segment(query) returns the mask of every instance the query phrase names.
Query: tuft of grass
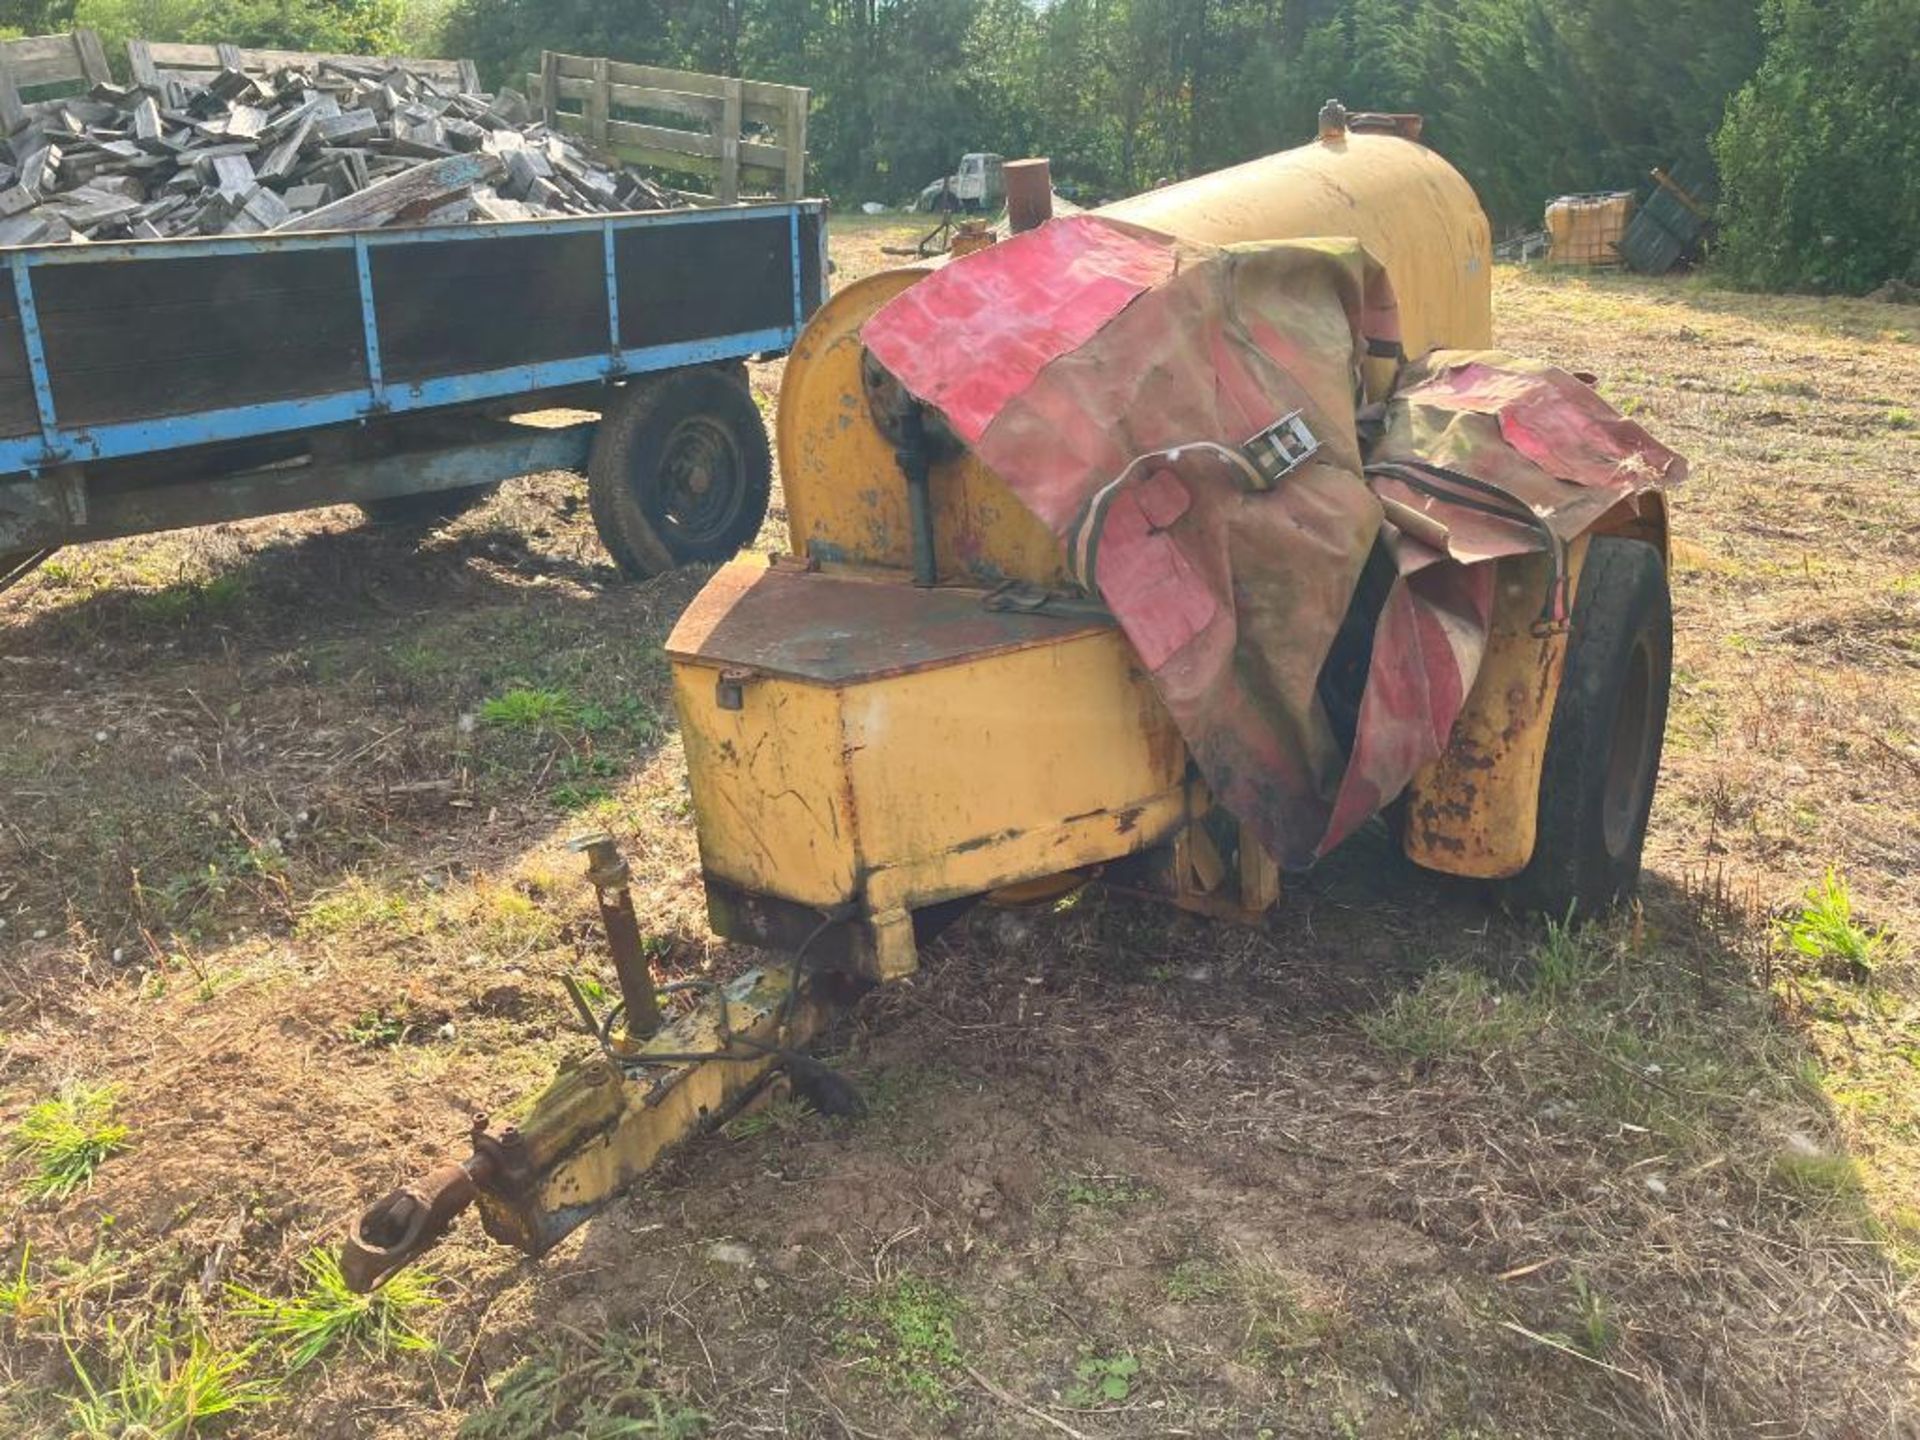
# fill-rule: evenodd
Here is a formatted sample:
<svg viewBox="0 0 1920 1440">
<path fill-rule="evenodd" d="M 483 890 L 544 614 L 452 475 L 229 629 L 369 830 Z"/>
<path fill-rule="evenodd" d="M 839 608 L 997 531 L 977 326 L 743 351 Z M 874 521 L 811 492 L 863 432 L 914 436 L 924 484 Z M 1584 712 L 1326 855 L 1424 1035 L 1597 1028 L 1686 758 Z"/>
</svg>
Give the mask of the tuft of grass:
<svg viewBox="0 0 1920 1440">
<path fill-rule="evenodd" d="M 1170 1301 L 1185 1304 L 1217 1300 L 1229 1292 L 1229 1278 L 1219 1265 L 1209 1259 L 1192 1258 L 1178 1263 L 1169 1277 L 1167 1284 L 1167 1294 Z"/>
<path fill-rule="evenodd" d="M 1884 931 L 1868 929 L 1854 920 L 1850 891 L 1836 870 L 1830 867 L 1821 881 L 1806 890 L 1798 912 L 1780 923 L 1781 940 L 1789 949 L 1809 959 L 1826 972 L 1859 982 L 1868 981 L 1891 947 Z"/>
<path fill-rule="evenodd" d="M 17 1333 L 51 1310 L 52 1304 L 47 1292 L 30 1278 L 31 1245 L 23 1245 L 18 1271 L 14 1278 L 0 1282 L 0 1314 L 10 1320 Z"/>
<path fill-rule="evenodd" d="M 149 1342 L 142 1345 L 138 1323 L 123 1330 L 109 1320 L 101 1375 L 89 1369 L 69 1336 L 61 1336 L 79 1391 L 66 1397 L 70 1432 L 87 1440 L 189 1440 L 211 1422 L 278 1399 L 278 1389 L 270 1382 L 244 1378 L 252 1351 L 230 1352 L 217 1348 L 197 1329 L 188 1330 L 184 1338 L 167 1330 L 156 1331 Z"/>
<path fill-rule="evenodd" d="M 1915 427 L 1916 421 L 1913 411 L 1904 407 L 1893 407 L 1886 412 L 1885 420 L 1888 427 L 1897 430 L 1908 430 Z"/>
<path fill-rule="evenodd" d="M 409 916 L 409 902 L 403 894 L 378 888 L 362 879 L 356 878 L 328 893 L 314 898 L 306 907 L 297 925 L 297 933 L 305 938 L 355 933 L 398 926 Z"/>
<path fill-rule="evenodd" d="M 956 1301 L 950 1291 L 932 1280 L 905 1275 L 870 1294 L 841 1301 L 837 1311 L 844 1325 L 836 1347 L 855 1357 L 891 1391 L 916 1399 L 935 1410 L 949 1412 L 956 1404 L 949 1386 L 962 1360 L 955 1335 Z"/>
<path fill-rule="evenodd" d="M 1487 975 L 1477 970 L 1451 967 L 1427 973 L 1414 990 L 1397 993 L 1384 1008 L 1359 1017 L 1360 1030 L 1378 1047 L 1419 1062 L 1455 1055 L 1484 1053 L 1511 1044 L 1524 1031 L 1525 1019 Z"/>
<path fill-rule="evenodd" d="M 11 1147 L 13 1154 L 29 1159 L 36 1169 L 27 1182 L 28 1193 L 40 1198 L 64 1199 L 88 1185 L 103 1161 L 128 1147 L 130 1129 L 115 1119 L 116 1093 L 112 1086 L 85 1086 L 73 1083 L 29 1109 L 13 1133 Z"/>
<path fill-rule="evenodd" d="M 1591 1357 L 1603 1360 L 1617 1348 L 1622 1332 L 1611 1302 L 1592 1286 L 1583 1273 L 1575 1272 L 1572 1279 L 1575 1301 L 1573 1343 Z"/>
<path fill-rule="evenodd" d="M 1863 1179 L 1857 1162 L 1851 1156 L 1808 1149 L 1790 1148 L 1774 1158 L 1770 1174 L 1776 1186 L 1808 1205 L 1847 1204 L 1858 1201 L 1864 1192 Z"/>
<path fill-rule="evenodd" d="M 174 624 L 190 618 L 212 618 L 236 609 L 246 597 L 248 589 L 245 577 L 237 574 L 225 574 L 206 579 L 184 581 L 150 593 L 134 596 L 129 605 L 129 613 L 139 621 L 163 625 Z"/>
<path fill-rule="evenodd" d="M 709 1430 L 709 1416 L 680 1402 L 657 1383 L 652 1359 L 636 1336 L 612 1334 L 603 1337 L 597 1355 L 578 1360 L 562 1344 L 551 1345 L 524 1359 L 490 1387 L 493 1399 L 490 1408 L 470 1414 L 457 1429 L 459 1440 L 641 1440 L 694 1440 Z"/>
<path fill-rule="evenodd" d="M 1066 1176 L 1060 1183 L 1056 1194 L 1067 1206 L 1099 1213 L 1112 1213 L 1153 1197 L 1153 1191 L 1146 1183 L 1134 1177 L 1116 1174 L 1077 1173 Z"/>
<path fill-rule="evenodd" d="M 416 1327 L 424 1313 L 444 1303 L 433 1293 L 436 1277 L 416 1270 L 402 1271 L 372 1294 L 357 1294 L 349 1289 L 332 1252 L 315 1249 L 301 1260 L 305 1286 L 291 1297 L 270 1296 L 235 1284 L 228 1287 L 239 1315 L 258 1323 L 262 1341 L 279 1349 L 290 1372 L 297 1372 L 339 1346 L 351 1345 L 369 1358 L 382 1359 L 393 1353 L 433 1351 L 436 1344 Z"/>
<path fill-rule="evenodd" d="M 757 1109 L 736 1116 L 721 1127 L 721 1133 L 731 1140 L 742 1141 L 773 1133 L 790 1134 L 802 1128 L 815 1114 L 814 1108 L 802 1098 L 790 1095 L 776 1097 Z"/>
<path fill-rule="evenodd" d="M 483 702 L 478 712 L 480 721 L 489 726 L 507 730 L 537 733 L 575 730 L 579 727 L 581 708 L 579 702 L 568 692 L 556 689 L 515 687 Z"/>
</svg>

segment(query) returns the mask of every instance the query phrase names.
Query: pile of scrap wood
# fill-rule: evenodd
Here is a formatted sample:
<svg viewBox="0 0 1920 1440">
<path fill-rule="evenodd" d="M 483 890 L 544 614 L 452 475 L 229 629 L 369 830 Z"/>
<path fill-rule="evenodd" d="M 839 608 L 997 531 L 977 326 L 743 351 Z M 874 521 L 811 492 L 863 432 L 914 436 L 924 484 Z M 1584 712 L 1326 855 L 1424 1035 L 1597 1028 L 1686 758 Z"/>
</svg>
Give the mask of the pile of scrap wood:
<svg viewBox="0 0 1920 1440">
<path fill-rule="evenodd" d="M 403 68 L 330 59 L 257 77 L 229 68 L 191 79 L 174 74 L 149 87 L 96 83 L 83 96 L 41 103 L 0 152 L 0 246 L 518 219 L 664 208 L 668 193 L 633 172 L 596 163 L 577 142 L 535 122 L 517 92 L 465 93 Z"/>
</svg>

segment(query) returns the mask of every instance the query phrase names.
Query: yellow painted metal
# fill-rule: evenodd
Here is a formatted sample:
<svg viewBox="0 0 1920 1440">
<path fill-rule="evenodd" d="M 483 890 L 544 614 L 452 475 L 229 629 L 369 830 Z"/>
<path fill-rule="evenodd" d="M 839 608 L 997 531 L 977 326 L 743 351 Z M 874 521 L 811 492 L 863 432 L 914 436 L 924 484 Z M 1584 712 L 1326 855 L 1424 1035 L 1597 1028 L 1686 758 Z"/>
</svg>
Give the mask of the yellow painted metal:
<svg viewBox="0 0 1920 1440">
<path fill-rule="evenodd" d="M 1531 858 L 1536 840 L 1539 785 L 1547 740 L 1567 650 L 1565 632 L 1537 638 L 1532 632 L 1548 577 L 1546 556 L 1526 555 L 1496 562 L 1495 601 L 1485 656 L 1447 747 L 1409 786 L 1403 849 L 1416 864 L 1445 873 L 1476 878 L 1504 878 L 1521 872 Z M 1570 588 L 1577 585 L 1588 542 L 1584 536 L 1569 547 Z"/>
<path fill-rule="evenodd" d="M 1385 266 L 1393 283 L 1407 352 L 1416 356 L 1431 348 L 1492 345 L 1490 225 L 1468 183 L 1442 156 L 1418 143 L 1387 134 L 1347 133 L 1118 201 L 1096 213 L 1188 239 L 1216 245 L 1313 236 L 1355 237 Z"/>
<path fill-rule="evenodd" d="M 897 583 L 821 575 L 793 575 L 778 598 L 798 628 L 806 626 L 807 595 L 854 584 L 871 596 L 875 620 L 870 636 L 828 638 L 859 656 L 828 674 L 758 673 L 737 681 L 739 709 L 727 708 L 721 683 L 743 642 L 727 639 L 752 623 L 753 589 L 769 572 L 750 560 L 725 568 L 668 643 L 705 872 L 728 886 L 813 907 L 857 906 L 866 930 L 854 960 L 879 979 L 913 967 L 910 912 L 927 905 L 1118 858 L 1166 840 L 1186 817 L 1184 745 L 1130 647 L 1112 623 L 1091 621 L 1020 638 L 1021 616 L 1000 621 L 1011 638 L 935 659 L 899 661 L 905 639 L 960 603 L 977 608 L 982 593 L 922 592 Z"/>
<path fill-rule="evenodd" d="M 1407 350 L 1416 354 L 1436 345 L 1484 347 L 1491 343 L 1490 241 L 1487 222 L 1468 183 L 1442 158 L 1417 143 L 1385 135 L 1350 133 L 1118 202 L 1097 213 L 1205 243 L 1225 244 L 1318 236 L 1356 236 L 1384 263 L 1394 284 Z M 862 387 L 859 327 L 875 310 L 931 271 L 924 264 L 870 276 L 840 291 L 811 319 L 786 363 L 777 420 L 777 447 L 793 552 L 826 563 L 911 568 L 906 492 L 890 445 L 873 422 Z M 1008 578 L 1048 586 L 1068 583 L 1058 544 L 993 474 L 968 454 L 934 464 L 931 485 L 939 578 L 945 581 L 989 585 Z"/>
<path fill-rule="evenodd" d="M 541 1255 L 606 1201 L 629 1186 L 671 1147 L 725 1119 L 761 1086 L 773 1065 L 772 1056 L 752 1053 L 737 1043 L 740 1036 L 762 1045 L 802 1045 L 824 1024 L 832 1009 L 808 988 L 788 1008 L 789 978 L 784 966 L 745 972 L 690 1013 L 668 1024 L 638 1054 L 702 1054 L 722 1050 L 730 1035 L 741 1058 L 665 1063 L 626 1073 L 599 1054 L 567 1064 L 536 1100 L 517 1131 L 525 1173 L 500 1177 L 482 1188 L 477 1199 L 482 1221 L 492 1238 Z M 725 1034 L 721 1024 L 721 1006 L 726 1006 Z"/>
<path fill-rule="evenodd" d="M 862 387 L 859 327 L 880 307 L 930 272 L 928 266 L 914 266 L 872 275 L 839 291 L 809 322 L 785 363 L 775 436 L 793 553 L 827 563 L 911 569 L 911 537 L 906 490 L 890 443 L 875 425 Z M 1007 579 L 1061 586 L 1070 580 L 1058 542 L 997 477 L 968 452 L 934 463 L 930 481 L 938 573 L 943 581 L 991 585 Z"/>
</svg>

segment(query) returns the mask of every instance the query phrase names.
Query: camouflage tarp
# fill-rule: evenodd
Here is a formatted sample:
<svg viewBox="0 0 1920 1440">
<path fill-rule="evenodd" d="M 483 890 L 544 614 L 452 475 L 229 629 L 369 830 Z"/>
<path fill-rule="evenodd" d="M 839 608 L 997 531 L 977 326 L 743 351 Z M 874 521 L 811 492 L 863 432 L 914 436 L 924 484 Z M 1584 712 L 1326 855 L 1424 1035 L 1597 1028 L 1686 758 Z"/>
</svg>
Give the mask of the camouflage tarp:
<svg viewBox="0 0 1920 1440">
<path fill-rule="evenodd" d="M 1529 527 L 1478 515 L 1455 527 L 1463 510 L 1396 481 L 1396 501 L 1431 513 L 1450 535 L 1450 555 L 1397 532 L 1364 474 L 1357 401 L 1364 367 L 1398 348 L 1394 300 L 1383 269 L 1354 241 L 1322 239 L 1213 249 L 1085 215 L 1051 223 L 945 266 L 879 310 L 861 332 L 874 356 L 945 421 L 1060 539 L 1078 577 L 1108 605 L 1141 658 L 1213 791 L 1289 869 L 1307 865 L 1398 792 L 1442 748 L 1479 665 L 1491 606 L 1491 567 L 1473 562 L 1545 543 Z M 1563 372 L 1485 357 L 1434 357 L 1380 416 L 1382 458 L 1438 458 L 1460 469 L 1566 489 L 1548 497 L 1555 527 L 1589 525 L 1616 489 L 1658 482 L 1625 463 L 1628 456 L 1679 462 Z M 1380 616 L 1353 746 L 1342 745 L 1318 692 L 1321 673 L 1375 542 L 1385 540 L 1398 573 Z M 1271 489 L 1254 488 L 1238 446 L 1295 410 L 1320 442 L 1316 453 Z M 1579 415 L 1567 419 L 1563 382 L 1580 390 Z M 1604 469 L 1606 498 L 1590 489 Z"/>
</svg>

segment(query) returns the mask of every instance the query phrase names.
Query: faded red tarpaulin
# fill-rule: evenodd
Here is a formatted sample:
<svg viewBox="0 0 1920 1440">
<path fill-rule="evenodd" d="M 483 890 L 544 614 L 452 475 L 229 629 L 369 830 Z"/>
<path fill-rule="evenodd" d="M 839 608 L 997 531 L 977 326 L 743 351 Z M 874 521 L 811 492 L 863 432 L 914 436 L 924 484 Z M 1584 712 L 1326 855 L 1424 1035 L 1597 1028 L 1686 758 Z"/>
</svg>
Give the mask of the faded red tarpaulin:
<svg viewBox="0 0 1920 1440">
<path fill-rule="evenodd" d="M 915 395 L 933 406 L 1062 542 L 1076 575 L 1107 604 L 1135 648 L 1215 794 L 1290 869 L 1307 865 L 1391 798 L 1442 749 L 1479 666 L 1491 607 L 1491 567 L 1463 562 L 1538 546 L 1525 528 L 1495 520 L 1453 532 L 1471 555 L 1428 548 L 1393 529 L 1363 474 L 1355 411 L 1370 344 L 1398 339 L 1386 273 L 1352 240 L 1315 240 L 1222 248 L 1197 246 L 1088 215 L 1047 224 L 942 268 L 875 313 L 861 333 L 871 352 Z M 1578 415 L 1563 413 L 1559 371 L 1511 369 L 1492 355 L 1417 375 L 1434 386 L 1385 415 L 1385 440 L 1411 455 L 1434 440 L 1461 470 L 1520 468 L 1570 492 L 1553 498 L 1569 513 L 1610 504 L 1616 484 L 1645 485 L 1665 452 L 1584 390 Z M 1379 616 L 1352 746 L 1338 740 L 1319 689 L 1323 667 L 1375 542 L 1386 542 L 1397 572 Z M 1228 451 L 1295 410 L 1321 443 L 1316 454 L 1271 489 L 1254 488 Z M 1463 513 L 1417 496 L 1404 502 L 1454 521 Z M 1514 426 L 1490 454 L 1484 427 Z"/>
</svg>

